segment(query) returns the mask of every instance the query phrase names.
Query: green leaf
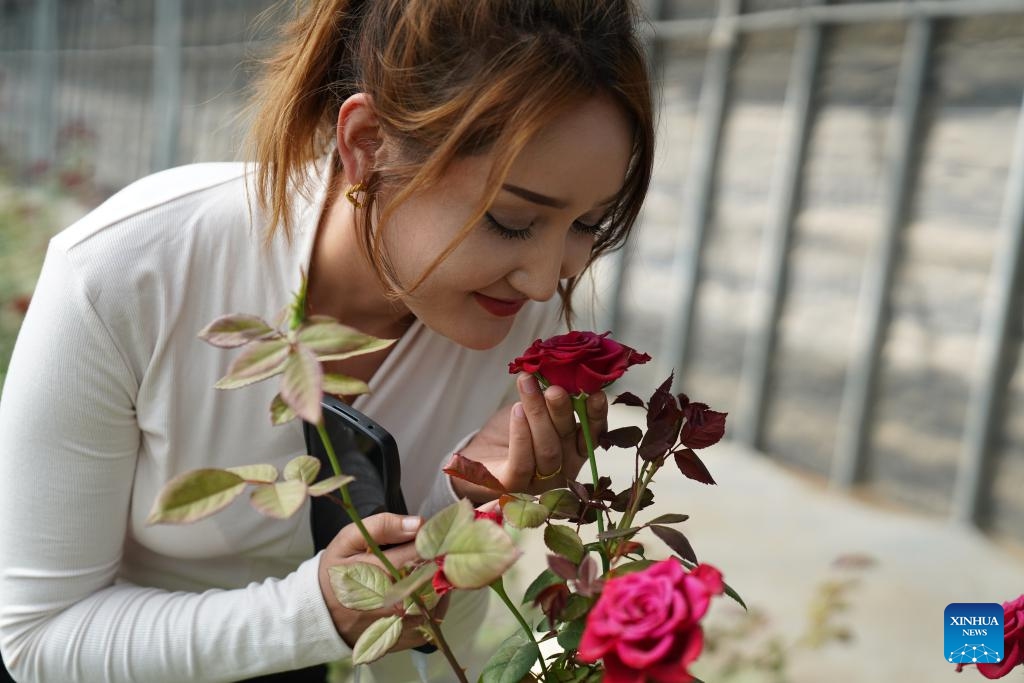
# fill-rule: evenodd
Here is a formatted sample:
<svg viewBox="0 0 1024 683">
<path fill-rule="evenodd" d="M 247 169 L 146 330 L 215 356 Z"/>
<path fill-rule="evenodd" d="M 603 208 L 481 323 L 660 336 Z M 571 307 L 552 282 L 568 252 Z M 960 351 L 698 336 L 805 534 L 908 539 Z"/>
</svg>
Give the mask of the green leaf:
<svg viewBox="0 0 1024 683">
<path fill-rule="evenodd" d="M 613 568 L 610 573 L 612 578 L 638 572 L 645 570 L 656 562 L 653 560 L 644 559 L 642 560 L 636 560 L 621 564 Z"/>
<path fill-rule="evenodd" d="M 384 594 L 381 607 L 387 608 L 403 600 L 414 593 L 427 582 L 431 580 L 438 568 L 435 562 L 427 562 L 417 568 L 407 576 L 390 585 Z"/>
<path fill-rule="evenodd" d="M 579 535 L 569 527 L 562 525 L 550 525 L 544 529 L 544 541 L 547 547 L 555 553 L 568 559 L 578 566 L 584 555 L 584 549 L 582 541 Z"/>
<path fill-rule="evenodd" d="M 301 508 L 307 496 L 307 486 L 303 481 L 292 480 L 259 486 L 251 494 L 250 501 L 253 507 L 262 514 L 269 517 L 280 519 L 287 519 Z"/>
<path fill-rule="evenodd" d="M 301 347 L 289 355 L 284 365 L 284 373 L 281 385 L 281 398 L 299 417 L 312 424 L 320 424 L 322 417 L 321 405 L 322 395 L 322 367 L 314 354 L 306 348 Z"/>
<path fill-rule="evenodd" d="M 280 394 L 277 394 L 272 401 L 270 408 L 272 426 L 279 426 L 296 419 L 297 415 L 282 399 Z"/>
<path fill-rule="evenodd" d="M 314 482 L 321 467 L 321 463 L 319 459 L 310 455 L 301 455 L 291 459 L 285 467 L 283 475 L 285 480 L 297 480 L 302 481 L 308 485 Z"/>
<path fill-rule="evenodd" d="M 379 339 L 325 317 L 318 317 L 309 321 L 297 334 L 296 340 L 323 360 L 338 360 L 338 358 L 326 358 L 322 356 L 331 356 L 344 355 L 348 357 L 362 353 L 369 353 L 391 345 L 397 340 L 391 339 Z"/>
<path fill-rule="evenodd" d="M 276 481 L 278 476 L 278 470 L 273 465 L 265 464 L 253 464 L 227 468 L 228 471 L 238 475 L 247 482 L 252 483 L 272 483 Z"/>
<path fill-rule="evenodd" d="M 418 554 L 425 559 L 433 559 L 447 552 L 451 538 L 457 531 L 470 524 L 474 520 L 473 509 L 469 501 L 464 498 L 443 509 L 425 522 L 417 534 L 415 541 Z"/>
<path fill-rule="evenodd" d="M 175 477 L 164 486 L 157 498 L 147 520 L 147 524 L 168 523 L 191 523 L 218 512 L 232 502 L 245 489 L 245 480 L 237 474 L 226 470 L 206 468 L 187 472 Z"/>
<path fill-rule="evenodd" d="M 565 582 L 566 581 L 549 569 L 544 569 L 534 580 L 525 591 L 522 601 L 522 605 L 534 602 L 541 592 L 547 588 L 554 585 Z"/>
<path fill-rule="evenodd" d="M 263 380 L 281 373 L 284 369 L 285 362 L 288 358 L 290 347 L 286 339 L 280 338 L 252 342 L 229 366 L 227 375 L 218 380 L 214 386 L 219 389 L 237 389 Z"/>
<path fill-rule="evenodd" d="M 678 523 L 687 521 L 689 519 L 689 515 L 681 514 L 669 513 L 658 516 L 646 523 L 650 525 Z"/>
<path fill-rule="evenodd" d="M 402 626 L 401 617 L 396 614 L 376 620 L 360 636 L 353 649 L 352 660 L 354 664 L 364 664 L 372 662 L 384 656 L 398 641 L 402 632 Z"/>
<path fill-rule="evenodd" d="M 520 683 L 541 655 L 540 651 L 534 643 L 527 640 L 522 634 L 516 633 L 504 641 L 485 666 L 477 683 Z"/>
<path fill-rule="evenodd" d="M 340 396 L 350 396 L 364 394 L 370 391 L 369 386 L 361 380 L 343 375 L 332 373 L 323 374 L 323 392 Z"/>
<path fill-rule="evenodd" d="M 513 527 L 522 528 L 537 528 L 548 519 L 549 509 L 540 504 L 528 501 L 512 500 L 504 505 L 502 509 L 504 520 Z"/>
<path fill-rule="evenodd" d="M 258 317 L 250 315 L 227 315 L 216 319 L 199 332 L 198 337 L 211 345 L 223 348 L 231 348 L 243 345 L 251 341 L 275 332 L 265 321 Z"/>
<path fill-rule="evenodd" d="M 309 495 L 315 497 L 326 495 L 355 480 L 354 477 L 346 475 L 336 475 L 315 483 L 309 486 L 308 491 Z"/>
<path fill-rule="evenodd" d="M 562 517 L 575 517 L 579 510 L 580 500 L 577 495 L 567 488 L 560 488 L 547 491 L 540 496 L 539 502 L 550 511 L 552 515 L 558 515 Z"/>
<path fill-rule="evenodd" d="M 386 572 L 378 566 L 360 562 L 329 567 L 328 572 L 330 583 L 336 597 L 343 606 L 350 609 L 365 611 L 381 608 L 384 603 L 384 596 L 392 584 Z"/>
<path fill-rule="evenodd" d="M 561 620 L 567 622 L 579 619 L 587 614 L 594 601 L 582 595 L 576 593 L 571 595 L 567 604 L 560 617 Z"/>
<path fill-rule="evenodd" d="M 502 575 L 518 558 L 519 552 L 506 531 L 489 520 L 477 520 L 455 532 L 445 553 L 444 568 L 445 575 L 455 587 L 466 589 L 486 586 Z"/>
<path fill-rule="evenodd" d="M 567 623 L 557 636 L 557 641 L 564 650 L 574 650 L 578 649 L 583 633 L 585 626 L 585 619 L 581 619 Z"/>
<path fill-rule="evenodd" d="M 612 529 L 598 534 L 598 539 L 605 540 L 627 537 L 631 537 L 640 531 L 640 527 L 630 527 L 623 529 Z"/>
</svg>

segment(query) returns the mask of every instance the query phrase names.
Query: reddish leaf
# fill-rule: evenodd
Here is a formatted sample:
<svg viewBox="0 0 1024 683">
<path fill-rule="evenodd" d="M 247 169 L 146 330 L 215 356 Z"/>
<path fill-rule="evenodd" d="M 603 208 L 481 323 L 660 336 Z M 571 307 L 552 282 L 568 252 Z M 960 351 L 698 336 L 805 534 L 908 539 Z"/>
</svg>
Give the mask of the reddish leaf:
<svg viewBox="0 0 1024 683">
<path fill-rule="evenodd" d="M 462 479 L 469 482 L 500 493 L 508 493 L 507 489 L 483 464 L 465 457 L 459 453 L 455 453 L 443 471 L 450 476 Z"/>
<path fill-rule="evenodd" d="M 588 490 L 588 487 L 574 480 L 567 480 L 567 485 L 569 489 L 573 491 L 583 504 L 589 502 L 591 498 L 591 490 Z"/>
<path fill-rule="evenodd" d="M 285 364 L 280 393 L 281 399 L 301 418 L 311 424 L 320 424 L 322 417 L 321 401 L 323 396 L 322 387 L 322 368 L 314 353 L 302 346 L 290 353 Z"/>
<path fill-rule="evenodd" d="M 611 405 L 622 404 L 634 407 L 642 407 L 646 404 L 639 397 L 632 393 L 628 392 L 623 392 L 617 396 Z"/>
<path fill-rule="evenodd" d="M 670 527 L 658 525 L 651 525 L 650 529 L 677 554 L 681 557 L 695 563 L 698 562 L 696 555 L 686 536 L 677 530 Z"/>
<path fill-rule="evenodd" d="M 689 448 L 706 448 L 718 442 L 723 437 L 725 430 L 727 413 L 719 412 L 710 409 L 705 403 L 690 403 L 684 408 L 683 413 L 686 421 L 680 434 L 682 444 Z"/>
<path fill-rule="evenodd" d="M 559 583 L 543 589 L 533 602 L 535 606 L 539 607 L 548 619 L 549 623 L 553 624 L 558 620 L 568 603 L 570 594 L 568 586 L 564 583 Z"/>
<path fill-rule="evenodd" d="M 248 315 L 227 315 L 216 319 L 199 332 L 198 337 L 212 345 L 223 348 L 230 348 L 237 347 L 275 332 L 268 324 L 259 317 Z"/>
<path fill-rule="evenodd" d="M 639 427 L 633 426 L 628 426 L 605 432 L 598 437 L 598 444 L 601 448 L 608 449 L 612 447 L 627 448 L 632 448 L 637 446 L 643 437 L 643 432 Z"/>
<path fill-rule="evenodd" d="M 560 577 L 567 580 L 576 579 L 578 574 L 578 570 L 577 565 L 567 559 L 557 555 L 549 554 L 547 556 L 548 565 L 553 572 Z"/>
<path fill-rule="evenodd" d="M 603 588 L 603 580 L 599 578 L 599 574 L 597 564 L 592 557 L 588 555 L 584 559 L 579 568 L 576 580 L 573 582 L 573 586 L 578 594 L 589 597 L 601 592 Z"/>
<path fill-rule="evenodd" d="M 694 451 L 690 449 L 684 449 L 679 451 L 674 452 L 674 459 L 679 469 L 684 476 L 701 483 L 712 485 L 716 484 L 707 468 Z"/>
</svg>

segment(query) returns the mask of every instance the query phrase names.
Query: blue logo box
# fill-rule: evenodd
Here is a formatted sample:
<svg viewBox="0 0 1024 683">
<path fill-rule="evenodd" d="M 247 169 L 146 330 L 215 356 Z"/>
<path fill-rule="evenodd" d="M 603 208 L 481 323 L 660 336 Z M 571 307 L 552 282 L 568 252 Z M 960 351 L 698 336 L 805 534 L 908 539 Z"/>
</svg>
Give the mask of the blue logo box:
<svg viewBox="0 0 1024 683">
<path fill-rule="evenodd" d="M 1002 606 L 996 603 L 952 603 L 946 607 L 944 615 L 944 654 L 947 662 L 970 664 L 1001 662 L 1004 655 L 1004 612 Z"/>
</svg>

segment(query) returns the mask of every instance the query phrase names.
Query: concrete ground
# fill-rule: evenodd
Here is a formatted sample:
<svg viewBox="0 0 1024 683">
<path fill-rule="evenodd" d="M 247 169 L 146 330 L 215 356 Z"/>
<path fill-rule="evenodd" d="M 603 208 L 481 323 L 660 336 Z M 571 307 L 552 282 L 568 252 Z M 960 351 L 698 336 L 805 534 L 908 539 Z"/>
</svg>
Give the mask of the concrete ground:
<svg viewBox="0 0 1024 683">
<path fill-rule="evenodd" d="M 694 672 L 708 683 L 772 682 L 807 683 L 921 683 L 986 680 L 970 669 L 959 675 L 943 658 L 943 611 L 951 602 L 1002 602 L 1024 593 L 1024 552 L 1004 547 L 971 530 L 951 526 L 944 521 L 882 507 L 830 490 L 735 444 L 724 442 L 701 453 L 718 486 L 705 486 L 685 479 L 673 468 L 661 471 L 655 481 L 656 504 L 640 515 L 640 522 L 666 512 L 682 512 L 692 517 L 677 527 L 686 533 L 701 560 L 716 565 L 764 621 L 748 636 L 730 638 L 726 647 L 751 656 L 775 636 L 786 644 L 784 677 L 773 677 L 763 668 L 724 674 L 721 666 L 735 658 L 726 652 L 702 658 Z M 849 580 L 857 582 L 846 594 L 847 610 L 836 615 L 832 623 L 851 632 L 849 642 L 831 641 L 817 649 L 799 641 L 824 585 Z M 528 582 L 544 564 L 544 546 L 535 533 L 524 541 L 525 555 L 515 574 L 517 582 Z M 600 452 L 600 469 L 620 486 L 628 484 L 633 460 L 626 452 Z M 710 610 L 708 629 L 736 627 L 743 612 L 730 600 L 722 599 Z M 639 424 L 643 413 L 613 405 L 611 427 Z M 650 534 L 647 555 L 661 557 L 657 540 Z M 836 566 L 835 559 L 845 556 L 847 568 Z M 1008 678 L 1024 678 L 1023 669 Z"/>
</svg>

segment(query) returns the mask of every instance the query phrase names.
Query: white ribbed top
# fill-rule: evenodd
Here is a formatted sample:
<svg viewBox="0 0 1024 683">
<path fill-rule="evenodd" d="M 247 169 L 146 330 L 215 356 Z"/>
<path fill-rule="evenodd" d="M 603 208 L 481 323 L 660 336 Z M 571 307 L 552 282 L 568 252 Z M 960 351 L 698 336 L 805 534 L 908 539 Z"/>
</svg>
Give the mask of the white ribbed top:
<svg viewBox="0 0 1024 683">
<path fill-rule="evenodd" d="M 244 496 L 219 514 L 193 525 L 146 527 L 145 520 L 159 489 L 176 474 L 195 468 L 266 462 L 281 467 L 305 448 L 298 423 L 272 428 L 267 408 L 277 389 L 273 381 L 226 393 L 211 388 L 236 354 L 201 343 L 195 333 L 224 313 L 253 313 L 271 320 L 289 301 L 308 262 L 324 196 L 322 179 L 296 210 L 295 239 L 262 247 L 263 218 L 249 208 L 242 164 L 200 164 L 166 171 L 133 184 L 53 239 L 14 353 L 0 403 L 0 649 L 15 678 L 28 681 L 146 682 L 227 681 L 343 658 L 349 651 L 335 630 L 320 593 L 306 511 L 284 521 L 268 520 L 252 510 Z M 485 353 L 461 348 L 417 322 L 405 335 L 354 405 L 394 433 L 402 454 L 403 490 L 410 509 L 426 515 L 455 500 L 440 467 L 449 454 L 502 404 L 511 383 L 506 364 L 535 339 L 558 330 L 556 303 L 526 305 L 503 344 Z M 468 661 L 483 596 L 468 595 L 449 612 L 445 627 Z M 404 652 L 383 660 L 388 682 L 398 680 L 394 661 Z M 443 663 L 435 680 L 447 680 Z"/>
</svg>

